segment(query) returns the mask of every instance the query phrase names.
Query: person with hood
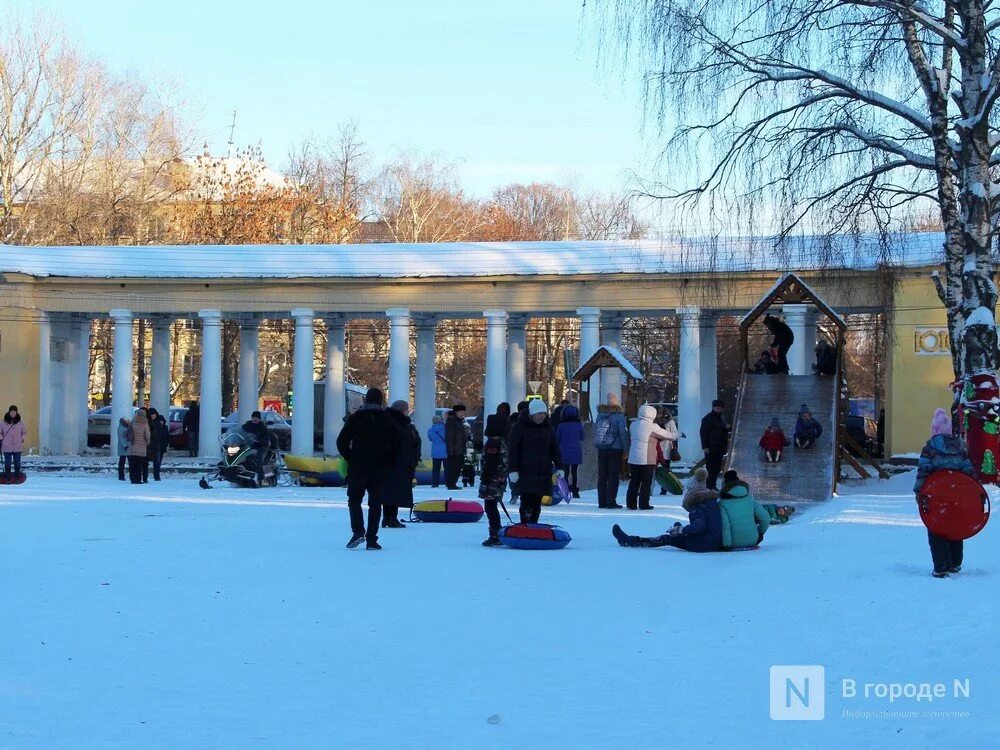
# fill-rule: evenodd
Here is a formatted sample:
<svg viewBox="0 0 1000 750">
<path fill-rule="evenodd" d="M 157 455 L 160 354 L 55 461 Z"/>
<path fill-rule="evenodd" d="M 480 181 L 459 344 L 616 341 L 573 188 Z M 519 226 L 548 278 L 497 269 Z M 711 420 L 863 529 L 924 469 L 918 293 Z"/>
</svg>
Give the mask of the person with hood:
<svg viewBox="0 0 1000 750">
<path fill-rule="evenodd" d="M 598 406 L 594 432 L 594 442 L 597 453 L 597 483 L 598 507 L 604 509 L 618 509 L 622 507 L 617 501 L 620 479 L 622 458 L 629 447 L 629 429 L 624 413 L 615 394 L 608 394 L 607 403 Z"/>
<path fill-rule="evenodd" d="M 809 449 L 822 434 L 822 426 L 812 416 L 811 412 L 806 404 L 802 404 L 794 430 L 793 439 L 796 447 L 802 449 Z"/>
<path fill-rule="evenodd" d="M 337 439 L 337 447 L 340 454 L 347 462 L 347 493 L 352 532 L 352 536 L 347 545 L 348 550 L 355 548 L 365 541 L 367 550 L 382 550 L 377 540 L 381 514 L 382 492 L 386 474 L 393 465 L 400 450 L 397 433 L 383 407 L 384 397 L 380 388 L 370 388 L 366 394 L 364 405 L 348 417 Z M 367 492 L 368 498 L 368 524 L 366 529 L 361 504 Z"/>
<path fill-rule="evenodd" d="M 148 455 L 150 442 L 152 437 L 146 409 L 140 407 L 135 413 L 133 419 L 128 428 L 127 438 L 129 443 L 128 454 L 129 481 L 134 484 L 144 483 L 143 477 L 144 473 L 148 475 Z"/>
<path fill-rule="evenodd" d="M 160 414 L 155 408 L 150 408 L 148 413 L 151 433 L 151 439 L 149 449 L 149 458 L 152 463 L 154 481 L 161 481 L 160 473 L 161 473 L 162 460 L 169 447 L 169 427 L 164 416 Z M 148 472 L 143 480 L 148 481 Z"/>
<path fill-rule="evenodd" d="M 118 458 L 118 477 L 119 481 L 125 481 L 126 477 L 125 472 L 129 450 L 129 432 L 130 424 L 128 420 L 124 418 L 120 418 L 116 431 L 116 450 Z"/>
<path fill-rule="evenodd" d="M 269 453 L 277 448 L 277 438 L 264 422 L 260 411 L 254 410 L 249 421 L 245 422 L 241 427 L 241 431 L 253 438 L 253 445 L 257 452 L 256 470 L 257 474 L 257 487 L 263 487 L 265 467 Z"/>
<path fill-rule="evenodd" d="M 723 461 L 728 445 L 729 433 L 731 428 L 724 416 L 724 402 L 718 398 L 712 401 L 712 410 L 702 418 L 700 429 L 700 438 L 705 457 L 707 473 L 706 484 L 707 489 L 716 489 L 719 474 L 722 468 Z"/>
<path fill-rule="evenodd" d="M 794 334 L 790 327 L 782 320 L 768 313 L 763 320 L 763 325 L 773 334 L 773 339 L 769 347 L 776 352 L 777 367 L 776 372 L 782 374 L 788 374 L 789 370 L 787 355 L 794 341 Z"/>
<path fill-rule="evenodd" d="M 200 404 L 196 401 L 191 401 L 182 421 L 182 428 L 185 435 L 189 457 L 196 457 L 198 454 L 198 448 L 200 424 Z"/>
<path fill-rule="evenodd" d="M 779 462 L 782 457 L 782 452 L 784 448 L 789 446 L 790 442 L 786 437 L 781 427 L 777 417 L 773 417 L 759 441 L 759 447 L 763 449 L 765 460 L 771 463 Z"/>
<path fill-rule="evenodd" d="M 657 463 L 657 444 L 661 441 L 675 441 L 679 437 L 676 428 L 672 430 L 659 427 L 655 422 L 657 411 L 655 407 L 649 404 L 644 404 L 639 408 L 638 416 L 630 425 L 630 448 L 628 460 L 630 473 L 630 480 L 626 496 L 626 507 L 631 510 L 651 510 L 650 497 L 652 483 Z M 672 420 L 668 426 L 673 424 Z"/>
<path fill-rule="evenodd" d="M 447 457 L 447 452 L 444 421 L 440 415 L 435 415 L 432 420 L 432 425 L 428 428 L 427 437 L 431 444 L 432 472 L 432 488 L 438 488 L 440 484 L 442 465 Z"/>
<path fill-rule="evenodd" d="M 498 407 L 495 414 L 487 418 L 484 434 L 485 439 L 481 459 L 480 484 L 478 495 L 483 501 L 489 525 L 489 536 L 481 545 L 485 547 L 501 546 L 499 535 L 501 522 L 498 505 L 502 500 L 508 481 L 508 454 L 505 436 L 510 415 L 510 405 L 504 401 Z"/>
<path fill-rule="evenodd" d="M 461 475 L 466 453 L 467 443 L 467 436 L 465 419 L 466 405 L 456 403 L 448 413 L 445 422 L 445 436 L 447 456 L 445 463 L 447 489 L 454 491 L 459 489 L 458 482 Z"/>
<path fill-rule="evenodd" d="M 10 405 L 0 424 L 0 450 L 3 456 L 3 475 L 5 483 L 12 483 L 19 480 L 21 473 L 21 460 L 24 442 L 27 434 L 27 429 L 16 405 Z"/>
<path fill-rule="evenodd" d="M 962 444 L 961 439 L 953 434 L 951 416 L 945 409 L 937 408 L 934 413 L 931 424 L 931 436 L 923 448 L 918 462 L 915 482 L 913 490 L 919 505 L 921 490 L 928 477 L 937 470 L 948 469 L 963 473 L 979 481 L 977 474 Z M 951 541 L 935 534 L 928 530 L 928 539 L 933 565 L 932 575 L 937 578 L 946 578 L 961 571 L 964 555 L 964 541 Z"/>
<path fill-rule="evenodd" d="M 504 438 L 509 450 L 510 442 L 510 435 L 513 428 L 517 422 L 522 412 L 524 412 L 528 409 L 529 401 L 526 400 L 518 403 L 516 412 L 512 413 L 509 419 L 505 436 Z M 514 482 L 508 479 L 509 485 L 511 492 L 511 504 L 515 506 L 518 502 L 518 493 Z"/>
<path fill-rule="evenodd" d="M 382 528 L 405 528 L 405 524 L 399 520 L 398 513 L 400 507 L 413 508 L 413 486 L 416 470 L 420 460 L 421 448 L 421 441 L 409 415 L 409 404 L 401 400 L 394 401 L 386 413 L 395 432 L 395 438 L 399 447 L 394 460 L 387 473 L 382 491 L 384 513 L 382 523 Z"/>
<path fill-rule="evenodd" d="M 508 453 L 509 478 L 516 488 L 520 498 L 520 517 L 522 523 L 539 523 L 542 497 L 551 494 L 554 469 L 557 478 L 564 477 L 564 472 L 558 468 L 562 463 L 557 439 L 551 426 L 546 404 L 540 399 L 534 399 L 520 415 L 510 434 Z"/>
<path fill-rule="evenodd" d="M 751 495 L 749 485 L 741 480 L 735 471 L 731 470 L 725 473 L 723 487 L 719 499 L 722 521 L 722 548 L 727 549 L 755 547 L 760 544 L 770 524 L 770 515 L 756 499 Z"/>
<path fill-rule="evenodd" d="M 568 399 L 562 399 L 559 404 L 553 409 L 550 417 L 550 421 L 553 431 L 558 434 L 558 427 L 562 420 L 563 413 L 566 406 L 571 405 Z"/>
<path fill-rule="evenodd" d="M 583 460 L 583 449 L 584 431 L 578 408 L 568 403 L 562 407 L 561 420 L 555 430 L 561 456 L 563 463 L 562 468 L 565 473 L 574 498 L 580 498 L 578 482 L 578 469 Z"/>
<path fill-rule="evenodd" d="M 707 477 L 707 472 L 702 466 L 694 472 L 681 506 L 689 513 L 689 521 L 686 527 L 677 522 L 666 534 L 655 537 L 643 537 L 628 535 L 616 523 L 611 531 L 621 547 L 656 547 L 671 546 L 691 552 L 712 552 L 722 549 L 723 535 L 723 525 L 717 491 L 705 488 L 704 483 Z"/>
</svg>

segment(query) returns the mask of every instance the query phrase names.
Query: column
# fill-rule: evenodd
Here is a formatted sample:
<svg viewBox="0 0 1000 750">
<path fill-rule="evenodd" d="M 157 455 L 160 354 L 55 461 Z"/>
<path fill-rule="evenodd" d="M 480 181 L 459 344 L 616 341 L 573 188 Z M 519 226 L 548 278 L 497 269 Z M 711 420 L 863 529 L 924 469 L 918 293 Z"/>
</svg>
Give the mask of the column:
<svg viewBox="0 0 1000 750">
<path fill-rule="evenodd" d="M 71 314 L 62 325 L 63 347 L 60 378 L 61 382 L 59 392 L 54 398 L 59 400 L 56 404 L 56 412 L 62 422 L 59 429 L 53 430 L 57 450 L 60 454 L 67 455 L 79 454 L 82 425 L 86 425 L 86 418 L 79 406 L 78 398 L 80 391 L 78 381 L 80 376 L 81 342 L 78 321 Z"/>
<path fill-rule="evenodd" d="M 315 415 L 314 410 L 314 313 L 312 309 L 297 308 L 290 311 L 295 323 L 294 357 L 293 364 L 293 402 L 291 452 L 295 454 L 311 456 L 314 451 Z"/>
<path fill-rule="evenodd" d="M 527 394 L 526 367 L 526 329 L 529 317 L 521 315 L 516 315 L 508 318 L 507 375 L 507 401 L 511 404 L 512 412 L 516 410 L 517 404 L 525 399 Z"/>
<path fill-rule="evenodd" d="M 346 319 L 342 316 L 326 316 L 327 341 L 325 371 L 323 423 L 323 452 L 328 455 L 338 455 L 336 441 L 343 426 L 346 409 L 345 376 Z"/>
<path fill-rule="evenodd" d="M 390 323 L 389 362 L 387 405 L 398 400 L 410 402 L 410 371 L 409 352 L 410 316 L 408 308 L 392 308 L 385 311 Z"/>
<path fill-rule="evenodd" d="M 794 341 L 787 356 L 789 364 L 789 375 L 807 375 L 812 373 L 812 366 L 816 341 L 816 308 L 811 305 L 803 304 L 784 304 L 783 309 L 787 323 L 794 335 Z"/>
<path fill-rule="evenodd" d="M 109 314 L 114 323 L 114 348 L 112 382 L 112 404 L 110 428 L 110 448 L 112 457 L 117 454 L 117 443 L 116 434 L 119 420 L 123 418 L 131 420 L 133 413 L 133 320 L 132 311 L 125 309 L 112 309 Z"/>
<path fill-rule="evenodd" d="M 700 320 L 699 307 L 682 307 L 677 309 L 680 337 L 678 359 L 678 429 L 688 437 L 680 439 L 678 448 L 684 460 L 695 462 L 703 455 L 700 442 L 700 421 L 703 416 L 700 390 L 701 386 Z"/>
<path fill-rule="evenodd" d="M 169 420 L 169 410 L 171 403 L 170 357 L 171 349 L 171 318 L 167 316 L 154 316 L 151 322 L 153 330 L 152 343 L 151 364 L 150 368 L 152 381 L 150 389 L 150 404 Z"/>
<path fill-rule="evenodd" d="M 222 409 L 222 379 L 221 375 L 222 353 L 221 331 L 222 327 L 222 312 L 214 309 L 202 309 L 198 314 L 202 321 L 202 338 L 200 404 L 198 451 L 200 457 L 214 458 L 220 456 L 220 444 Z"/>
<path fill-rule="evenodd" d="M 432 315 L 422 315 L 417 319 L 415 398 L 414 421 L 422 442 L 422 458 L 431 459 L 431 443 L 427 436 L 427 431 L 431 426 L 436 406 L 436 334 L 437 318 Z"/>
<path fill-rule="evenodd" d="M 700 315 L 699 335 L 701 415 L 707 414 L 711 407 L 712 401 L 718 398 L 717 369 L 717 328 L 718 314 L 714 312 L 702 311 Z"/>
<path fill-rule="evenodd" d="M 54 435 L 51 426 L 53 420 L 54 406 L 52 382 L 51 339 L 52 324 L 50 314 L 41 311 L 39 322 L 39 394 L 37 422 L 38 428 L 38 451 L 40 455 L 47 455 L 52 453 Z"/>
<path fill-rule="evenodd" d="M 577 308 L 581 324 L 579 367 L 596 352 L 600 345 L 600 309 L 595 307 Z M 590 409 L 595 414 L 600 396 L 600 383 L 601 379 L 599 374 L 595 374 L 590 380 L 588 386 Z M 571 377 L 573 373 L 567 373 L 567 378 Z"/>
<path fill-rule="evenodd" d="M 620 368 L 606 368 L 602 373 L 601 382 L 600 403 L 606 403 L 610 395 L 614 395 L 620 403 L 622 395 L 621 372 Z M 624 320 L 616 316 L 604 319 L 602 326 L 601 333 L 603 344 L 619 351 L 621 350 L 621 337 Z M 592 416 L 596 414 L 596 409 L 599 404 L 591 402 L 591 408 Z"/>
<path fill-rule="evenodd" d="M 74 453 L 82 454 L 87 446 L 87 438 L 90 392 L 90 361 L 89 357 L 91 341 L 91 320 L 87 318 L 79 318 L 75 321 L 73 333 L 77 340 L 77 349 L 79 353 L 79 357 L 76 363 L 78 369 L 75 377 L 73 401 L 70 406 L 78 415 L 78 423 L 79 427 L 74 439 L 75 448 Z"/>
<path fill-rule="evenodd" d="M 505 310 L 491 309 L 482 312 L 487 321 L 486 368 L 483 395 L 484 411 L 485 415 L 493 414 L 499 404 L 505 400 L 507 391 L 506 378 L 507 319 L 508 315 Z"/>
<path fill-rule="evenodd" d="M 240 348 L 238 370 L 239 389 L 238 410 L 240 422 L 249 421 L 251 413 L 257 409 L 259 397 L 259 334 L 260 320 L 256 315 L 240 319 Z"/>
</svg>

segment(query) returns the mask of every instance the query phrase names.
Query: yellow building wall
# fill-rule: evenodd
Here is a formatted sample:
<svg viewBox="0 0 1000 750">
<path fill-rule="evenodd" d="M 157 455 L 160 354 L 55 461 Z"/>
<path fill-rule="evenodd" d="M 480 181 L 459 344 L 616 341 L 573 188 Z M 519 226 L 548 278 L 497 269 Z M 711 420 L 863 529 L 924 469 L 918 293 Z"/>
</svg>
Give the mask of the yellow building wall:
<svg viewBox="0 0 1000 750">
<path fill-rule="evenodd" d="M 9 405 L 17 405 L 28 430 L 28 439 L 23 453 L 38 453 L 39 438 L 37 420 L 39 404 L 39 325 L 41 318 L 36 311 L 20 308 L 0 307 L 0 407 L 5 414 Z"/>
<path fill-rule="evenodd" d="M 950 409 L 953 399 L 950 383 L 955 379 L 947 334 L 946 315 L 928 271 L 906 275 L 897 290 L 893 349 L 888 386 L 888 407 L 886 417 L 886 432 L 887 450 L 894 454 L 919 452 L 929 437 L 930 422 L 936 407 Z"/>
</svg>

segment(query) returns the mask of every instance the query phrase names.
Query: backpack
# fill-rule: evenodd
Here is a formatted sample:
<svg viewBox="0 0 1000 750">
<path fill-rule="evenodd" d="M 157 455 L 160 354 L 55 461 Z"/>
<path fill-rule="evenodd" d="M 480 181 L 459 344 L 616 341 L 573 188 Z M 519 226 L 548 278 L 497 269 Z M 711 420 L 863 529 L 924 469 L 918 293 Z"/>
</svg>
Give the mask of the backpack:
<svg viewBox="0 0 1000 750">
<path fill-rule="evenodd" d="M 594 443 L 597 448 L 607 447 L 613 444 L 617 436 L 612 424 L 612 418 L 608 418 L 599 420 L 595 428 L 594 437 Z"/>
</svg>

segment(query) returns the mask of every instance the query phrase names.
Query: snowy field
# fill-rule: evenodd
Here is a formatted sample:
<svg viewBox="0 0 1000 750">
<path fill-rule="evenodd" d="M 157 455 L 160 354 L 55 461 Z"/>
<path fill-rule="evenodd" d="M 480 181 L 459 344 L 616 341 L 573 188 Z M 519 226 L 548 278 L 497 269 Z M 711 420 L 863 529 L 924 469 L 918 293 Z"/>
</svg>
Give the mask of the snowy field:
<svg viewBox="0 0 1000 750">
<path fill-rule="evenodd" d="M 950 580 L 932 580 L 927 545 L 905 474 L 887 482 L 856 485 L 822 508 L 813 508 L 770 532 L 761 551 L 695 555 L 674 550 L 620 549 L 609 534 L 614 521 L 631 533 L 654 534 L 685 516 L 672 498 L 654 498 L 655 512 L 597 511 L 593 497 L 543 511 L 542 520 L 561 524 L 575 539 L 563 552 L 527 552 L 481 549 L 487 525 L 417 525 L 381 533 L 384 552 L 344 549 L 349 533 L 344 492 L 338 489 L 200 490 L 191 478 L 134 487 L 103 476 L 32 476 L 24 486 L 0 488 L 0 748 L 777 748 L 995 748 L 1000 746 L 1000 602 L 1000 519 L 967 544 L 965 571 Z M 772 665 L 824 665 L 827 705 L 823 721 L 772 721 L 769 716 L 769 670 Z M 946 683 L 948 696 L 931 702 L 863 696 L 864 683 Z M 952 696 L 955 679 L 971 681 L 970 698 Z M 842 679 L 857 680 L 858 697 L 842 697 Z M 419 489 L 420 498 L 441 497 L 435 490 Z"/>
</svg>

